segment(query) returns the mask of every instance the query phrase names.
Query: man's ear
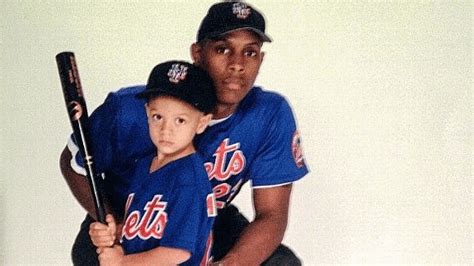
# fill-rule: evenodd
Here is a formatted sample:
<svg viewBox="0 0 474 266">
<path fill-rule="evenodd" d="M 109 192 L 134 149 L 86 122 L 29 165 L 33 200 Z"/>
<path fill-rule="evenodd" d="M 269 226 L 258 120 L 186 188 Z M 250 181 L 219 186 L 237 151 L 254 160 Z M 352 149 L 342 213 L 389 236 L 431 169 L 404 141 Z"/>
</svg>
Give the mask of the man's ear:
<svg viewBox="0 0 474 266">
<path fill-rule="evenodd" d="M 198 126 L 196 130 L 196 134 L 201 134 L 206 129 L 212 118 L 212 114 L 206 114 L 208 115 L 203 115 L 199 120 Z"/>
<path fill-rule="evenodd" d="M 201 53 L 202 49 L 200 45 L 196 43 L 193 43 L 190 48 L 191 56 L 191 57 L 193 61 L 196 65 L 200 65 L 199 64 L 201 60 Z"/>
</svg>

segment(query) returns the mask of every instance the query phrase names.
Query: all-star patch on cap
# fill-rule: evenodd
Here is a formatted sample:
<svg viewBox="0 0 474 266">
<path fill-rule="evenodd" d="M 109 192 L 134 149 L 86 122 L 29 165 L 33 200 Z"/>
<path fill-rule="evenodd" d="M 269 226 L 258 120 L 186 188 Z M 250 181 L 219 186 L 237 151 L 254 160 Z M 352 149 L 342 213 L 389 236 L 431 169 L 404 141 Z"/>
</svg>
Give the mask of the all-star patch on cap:
<svg viewBox="0 0 474 266">
<path fill-rule="evenodd" d="M 150 74 L 145 90 L 137 95 L 138 98 L 150 99 L 150 97 L 155 97 L 163 95 L 166 95 L 175 97 L 190 104 L 199 110 L 205 113 L 211 113 L 217 101 L 214 84 L 210 76 L 204 70 L 199 67 L 184 61 L 169 61 L 157 65 L 153 69 Z"/>
<path fill-rule="evenodd" d="M 228 1 L 215 4 L 210 7 L 207 14 L 202 21 L 197 36 L 197 43 L 205 39 L 213 39 L 235 30 L 246 29 L 253 31 L 265 42 L 271 42 L 271 38 L 265 34 L 265 20 L 263 16 L 260 12 L 244 2 L 232 1 Z"/>
</svg>

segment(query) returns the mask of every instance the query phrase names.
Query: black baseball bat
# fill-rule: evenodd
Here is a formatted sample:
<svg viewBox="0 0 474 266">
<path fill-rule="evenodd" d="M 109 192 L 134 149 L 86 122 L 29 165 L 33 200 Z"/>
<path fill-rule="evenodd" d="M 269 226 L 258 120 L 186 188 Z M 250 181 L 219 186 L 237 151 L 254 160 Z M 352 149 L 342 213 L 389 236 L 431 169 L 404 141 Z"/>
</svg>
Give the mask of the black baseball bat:
<svg viewBox="0 0 474 266">
<path fill-rule="evenodd" d="M 88 131 L 89 122 L 87 108 L 82 88 L 78 70 L 74 53 L 65 51 L 56 55 L 56 60 L 67 110 L 73 131 L 73 136 L 78 147 L 83 160 L 96 211 L 98 221 L 105 224 L 105 210 L 103 202 L 103 198 L 100 186 L 101 176 L 96 173 L 93 161 L 92 151 L 90 149 Z"/>
</svg>

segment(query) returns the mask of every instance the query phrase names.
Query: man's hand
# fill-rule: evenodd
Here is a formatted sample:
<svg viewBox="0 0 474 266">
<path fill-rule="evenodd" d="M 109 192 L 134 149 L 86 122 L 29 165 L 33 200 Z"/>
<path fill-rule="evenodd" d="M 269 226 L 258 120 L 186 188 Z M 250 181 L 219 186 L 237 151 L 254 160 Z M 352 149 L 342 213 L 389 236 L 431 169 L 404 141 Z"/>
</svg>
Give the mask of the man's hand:
<svg viewBox="0 0 474 266">
<path fill-rule="evenodd" d="M 88 181 L 87 177 L 76 173 L 71 166 L 71 160 L 72 156 L 68 148 L 66 146 L 61 155 L 60 160 L 60 168 L 63 175 L 72 193 L 77 200 L 80 204 L 88 213 L 92 217 L 96 220 L 97 219 L 96 215 L 95 206 L 93 201 L 90 187 Z"/>
</svg>

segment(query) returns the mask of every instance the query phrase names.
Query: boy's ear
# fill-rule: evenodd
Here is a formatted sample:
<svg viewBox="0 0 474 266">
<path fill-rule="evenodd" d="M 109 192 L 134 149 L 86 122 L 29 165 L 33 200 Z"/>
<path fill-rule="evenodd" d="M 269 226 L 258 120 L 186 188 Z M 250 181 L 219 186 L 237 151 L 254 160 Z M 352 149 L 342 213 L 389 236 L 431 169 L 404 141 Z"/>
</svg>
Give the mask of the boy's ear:
<svg viewBox="0 0 474 266">
<path fill-rule="evenodd" d="M 212 114 L 206 114 L 208 115 L 203 115 L 199 120 L 198 126 L 196 132 L 196 134 L 201 134 L 206 129 L 212 118 Z"/>
<path fill-rule="evenodd" d="M 147 117 L 148 119 L 150 115 L 149 112 L 149 108 L 148 103 L 145 103 L 144 107 L 145 105 L 145 108 Z"/>
</svg>

